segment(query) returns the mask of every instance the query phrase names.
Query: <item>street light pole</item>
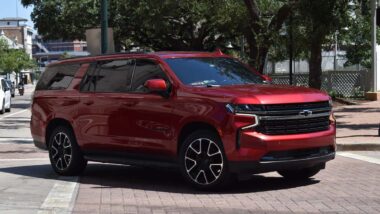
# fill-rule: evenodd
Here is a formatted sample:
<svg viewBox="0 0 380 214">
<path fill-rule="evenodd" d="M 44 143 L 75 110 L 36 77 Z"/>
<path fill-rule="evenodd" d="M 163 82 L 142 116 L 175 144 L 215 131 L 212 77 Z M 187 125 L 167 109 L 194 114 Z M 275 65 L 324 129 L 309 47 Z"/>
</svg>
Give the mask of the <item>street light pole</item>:
<svg viewBox="0 0 380 214">
<path fill-rule="evenodd" d="M 291 14 L 289 18 L 289 51 L 289 84 L 292 85 L 293 85 L 293 15 Z"/>
<path fill-rule="evenodd" d="M 107 53 L 108 49 L 108 0 L 101 0 L 101 53 L 103 54 Z"/>
<path fill-rule="evenodd" d="M 335 72 L 337 69 L 337 62 L 338 46 L 338 31 L 336 31 L 334 36 L 335 38 L 334 37 L 335 41 L 334 54 L 334 65 L 333 67 Z"/>
<path fill-rule="evenodd" d="M 371 79 L 370 90 L 373 92 L 377 92 L 377 46 L 376 29 L 377 31 L 376 19 L 377 13 L 376 15 L 377 4 L 377 0 L 371 0 L 371 39 L 372 49 L 371 66 L 372 64 L 371 71 Z"/>
</svg>

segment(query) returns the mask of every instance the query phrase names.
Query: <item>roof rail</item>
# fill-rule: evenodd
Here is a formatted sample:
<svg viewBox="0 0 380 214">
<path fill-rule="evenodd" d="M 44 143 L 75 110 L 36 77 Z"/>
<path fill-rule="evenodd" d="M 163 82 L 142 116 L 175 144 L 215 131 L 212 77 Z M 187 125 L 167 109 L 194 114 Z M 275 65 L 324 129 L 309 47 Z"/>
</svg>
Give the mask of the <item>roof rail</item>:
<svg viewBox="0 0 380 214">
<path fill-rule="evenodd" d="M 62 61 L 66 60 L 75 59 L 86 58 L 91 57 L 108 56 L 118 55 L 123 54 L 127 55 L 130 54 L 146 54 L 151 53 L 153 52 L 140 51 L 136 52 L 130 51 L 126 52 L 119 52 L 103 54 L 93 55 L 82 56 L 78 56 L 70 57 L 58 60 L 58 61 Z"/>
</svg>

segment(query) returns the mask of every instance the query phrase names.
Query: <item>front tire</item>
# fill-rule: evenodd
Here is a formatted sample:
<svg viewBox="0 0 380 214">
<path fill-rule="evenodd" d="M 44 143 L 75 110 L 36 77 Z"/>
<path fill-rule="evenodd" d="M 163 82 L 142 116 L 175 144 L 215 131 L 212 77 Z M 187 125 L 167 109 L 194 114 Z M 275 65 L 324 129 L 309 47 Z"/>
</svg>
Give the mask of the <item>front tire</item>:
<svg viewBox="0 0 380 214">
<path fill-rule="evenodd" d="M 51 165 L 53 169 L 57 174 L 67 176 L 79 175 L 83 172 L 87 164 L 87 160 L 85 160 L 81 151 L 77 143 L 74 135 L 72 131 L 68 128 L 64 126 L 56 127 L 50 136 L 49 141 L 49 157 Z"/>
<path fill-rule="evenodd" d="M 317 166 L 313 167 L 294 170 L 282 170 L 277 172 L 282 176 L 287 179 L 298 180 L 305 180 L 309 179 L 318 173 L 322 168 L 323 167 Z"/>
<path fill-rule="evenodd" d="M 202 190 L 211 190 L 224 185 L 228 183 L 230 175 L 229 176 L 228 166 L 221 140 L 217 134 L 211 131 L 196 131 L 188 136 L 182 144 L 179 153 L 179 159 L 181 172 L 187 182 L 196 188 Z"/>
</svg>

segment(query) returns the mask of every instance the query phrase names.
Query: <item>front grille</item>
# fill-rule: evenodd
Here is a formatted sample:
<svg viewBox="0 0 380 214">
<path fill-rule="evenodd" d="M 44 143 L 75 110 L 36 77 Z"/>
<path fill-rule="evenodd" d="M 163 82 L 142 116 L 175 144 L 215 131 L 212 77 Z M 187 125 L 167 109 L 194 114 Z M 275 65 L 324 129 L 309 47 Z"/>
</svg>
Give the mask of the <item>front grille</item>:
<svg viewBox="0 0 380 214">
<path fill-rule="evenodd" d="M 269 135 L 293 134 L 309 133 L 328 130 L 329 126 L 329 116 L 324 116 L 326 117 L 321 117 L 302 119 L 279 120 L 261 120 L 259 126 L 255 129 L 259 132 Z"/>
<path fill-rule="evenodd" d="M 330 123 L 329 119 L 331 108 L 328 101 L 324 102 L 304 103 L 287 104 L 262 105 L 263 111 L 255 112 L 259 117 L 259 126 L 256 127 L 256 131 L 264 134 L 271 135 L 282 135 L 293 134 L 310 133 L 324 131 L 329 129 L 329 125 Z M 308 114 L 302 114 L 304 110 L 308 111 Z"/>
</svg>

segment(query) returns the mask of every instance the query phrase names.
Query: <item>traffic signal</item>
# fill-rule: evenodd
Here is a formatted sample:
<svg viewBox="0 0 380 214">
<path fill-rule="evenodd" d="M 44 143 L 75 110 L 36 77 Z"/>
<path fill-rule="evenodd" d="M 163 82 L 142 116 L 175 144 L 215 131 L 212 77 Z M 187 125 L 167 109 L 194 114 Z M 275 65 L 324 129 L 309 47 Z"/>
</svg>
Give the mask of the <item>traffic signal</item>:
<svg viewBox="0 0 380 214">
<path fill-rule="evenodd" d="M 380 8 L 377 8 L 376 11 L 376 24 L 379 28 L 380 26 Z"/>
</svg>

